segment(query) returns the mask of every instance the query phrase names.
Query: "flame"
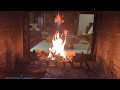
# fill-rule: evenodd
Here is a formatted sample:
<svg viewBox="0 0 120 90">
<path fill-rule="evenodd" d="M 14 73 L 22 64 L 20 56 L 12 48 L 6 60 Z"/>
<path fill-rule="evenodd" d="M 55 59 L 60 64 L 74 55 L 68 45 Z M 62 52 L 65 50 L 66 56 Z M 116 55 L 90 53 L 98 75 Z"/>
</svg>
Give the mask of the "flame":
<svg viewBox="0 0 120 90">
<path fill-rule="evenodd" d="M 64 21 L 61 17 L 58 11 L 58 15 L 57 13 L 55 20 L 55 23 L 60 23 L 60 24 L 64 23 Z"/>
<path fill-rule="evenodd" d="M 65 61 L 67 57 L 66 56 L 65 52 L 64 47 L 66 43 L 67 30 L 64 30 L 64 36 L 65 36 L 64 40 L 62 39 L 63 35 L 63 33 L 60 38 L 59 30 L 58 32 L 57 30 L 53 37 L 52 42 L 52 46 L 53 47 L 49 48 L 49 54 L 47 58 L 49 58 L 53 60 L 54 60 L 54 59 L 53 55 L 57 55 L 62 56 Z M 60 24 L 64 23 L 64 21 L 61 17 L 59 13 L 59 11 L 55 18 L 55 23 L 59 23 Z"/>
<path fill-rule="evenodd" d="M 62 56 L 66 61 L 66 56 L 65 52 L 64 47 L 66 43 L 66 37 L 67 33 L 64 33 L 65 37 L 65 38 L 63 41 L 62 38 L 61 39 L 58 31 L 57 31 L 53 37 L 52 41 L 52 45 L 54 45 L 50 48 L 49 49 L 49 53 L 48 58 L 52 59 L 53 61 L 54 59 L 53 54 Z"/>
</svg>

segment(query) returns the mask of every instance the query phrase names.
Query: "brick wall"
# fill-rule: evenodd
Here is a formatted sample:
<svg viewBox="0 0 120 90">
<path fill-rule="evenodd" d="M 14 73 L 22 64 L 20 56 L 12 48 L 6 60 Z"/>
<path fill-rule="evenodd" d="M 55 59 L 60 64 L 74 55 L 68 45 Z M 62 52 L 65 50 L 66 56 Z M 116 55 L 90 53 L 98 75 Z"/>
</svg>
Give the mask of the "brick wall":
<svg viewBox="0 0 120 90">
<path fill-rule="evenodd" d="M 120 11 L 99 11 L 101 12 L 97 12 L 96 25 L 97 26 L 96 29 L 97 29 L 96 34 L 97 34 L 96 41 L 97 50 L 96 53 L 96 59 L 98 62 L 103 61 L 102 65 L 104 72 L 102 73 L 105 73 L 108 77 L 109 78 L 119 78 L 120 80 Z"/>
<path fill-rule="evenodd" d="M 21 20 L 22 12 L 16 12 L 8 11 L 10 12 L 4 11 L 0 11 L 0 76 L 4 74 L 2 73 L 5 72 L 9 71 L 9 69 L 14 68 L 16 60 L 23 57 L 23 33 Z M 6 53 L 7 49 L 9 53 L 7 57 L 6 54 Z"/>
</svg>

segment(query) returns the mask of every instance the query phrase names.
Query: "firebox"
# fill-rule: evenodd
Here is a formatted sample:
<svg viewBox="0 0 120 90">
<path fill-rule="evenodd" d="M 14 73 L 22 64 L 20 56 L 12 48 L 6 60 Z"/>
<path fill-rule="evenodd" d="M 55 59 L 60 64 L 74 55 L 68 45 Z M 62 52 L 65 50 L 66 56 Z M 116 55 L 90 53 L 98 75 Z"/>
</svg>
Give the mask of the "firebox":
<svg viewBox="0 0 120 90">
<path fill-rule="evenodd" d="M 53 60 L 59 60 L 62 62 L 67 62 L 72 61 L 76 54 L 91 54 L 91 48 L 93 31 L 94 15 L 95 14 L 78 14 L 77 11 L 38 11 L 36 12 L 32 11 L 34 12 L 29 12 L 29 23 L 30 29 L 29 27 L 30 35 L 30 52 L 33 53 L 37 53 L 38 58 L 50 61 Z M 33 56 L 32 54 L 31 56 Z"/>
<path fill-rule="evenodd" d="M 4 11 L 6 12 L 0 11 L 0 20 L 1 24 L 0 29 L 1 29 L 0 34 L 1 39 L 0 40 L 1 49 L 0 57 L 1 63 L 0 61 L 1 66 L 0 71 L 0 78 L 38 78 L 86 78 L 119 78 L 119 31 L 120 25 L 119 21 L 120 11 L 95 11 L 93 14 L 89 13 L 85 13 L 81 11 L 33 11 L 27 12 L 21 11 L 23 12 L 15 11 Z M 95 24 L 96 24 L 94 29 L 94 15 L 95 13 L 96 19 Z"/>
</svg>

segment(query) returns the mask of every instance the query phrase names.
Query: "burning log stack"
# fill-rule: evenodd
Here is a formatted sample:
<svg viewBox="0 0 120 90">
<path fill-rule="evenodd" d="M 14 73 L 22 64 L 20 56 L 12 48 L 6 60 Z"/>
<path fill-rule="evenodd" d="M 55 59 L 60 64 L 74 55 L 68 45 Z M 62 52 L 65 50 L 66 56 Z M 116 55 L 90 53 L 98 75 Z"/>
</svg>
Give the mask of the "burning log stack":
<svg viewBox="0 0 120 90">
<path fill-rule="evenodd" d="M 53 61 L 52 58 L 48 58 L 49 52 L 48 50 L 35 50 L 37 58 L 39 58 L 37 60 L 41 63 L 39 63 L 41 67 L 43 63 L 46 63 L 46 66 L 49 66 L 50 63 L 54 63 L 56 67 L 57 66 L 58 66 L 59 61 L 61 64 L 62 62 L 63 67 L 65 67 L 68 62 L 71 66 L 72 67 L 74 67 L 75 62 L 76 63 L 80 63 L 80 67 L 83 68 L 84 65 L 87 67 L 86 70 L 91 72 L 91 68 L 89 66 L 87 62 L 87 59 L 85 55 L 84 57 L 83 51 L 81 54 L 77 54 L 73 51 L 66 51 L 65 54 L 67 59 L 65 60 L 62 56 L 54 54 L 55 53 L 52 53 L 52 57 L 55 59 Z"/>
<path fill-rule="evenodd" d="M 49 58 L 47 58 L 49 54 L 49 51 L 47 50 L 35 50 L 36 54 L 36 56 L 40 59 L 38 59 L 41 65 L 43 64 L 41 63 L 46 63 L 46 66 L 49 66 L 50 63 L 54 62 L 55 66 L 58 66 L 58 62 L 62 63 L 64 68 L 67 62 L 68 63 L 73 67 L 73 57 L 75 56 L 75 52 L 71 51 L 66 51 L 66 54 L 67 60 L 64 60 L 64 58 L 62 56 L 58 55 L 52 53 L 52 55 L 54 59 L 55 60 L 53 60 Z"/>
</svg>

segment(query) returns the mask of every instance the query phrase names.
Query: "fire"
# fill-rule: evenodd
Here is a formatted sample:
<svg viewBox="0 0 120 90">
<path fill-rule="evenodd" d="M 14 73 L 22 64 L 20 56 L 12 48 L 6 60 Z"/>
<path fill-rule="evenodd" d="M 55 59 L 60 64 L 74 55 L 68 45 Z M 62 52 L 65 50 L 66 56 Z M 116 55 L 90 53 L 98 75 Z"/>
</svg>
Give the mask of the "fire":
<svg viewBox="0 0 120 90">
<path fill-rule="evenodd" d="M 53 61 L 54 59 L 53 54 L 62 56 L 66 61 L 66 56 L 65 52 L 64 47 L 66 43 L 66 36 L 67 34 L 66 29 L 64 32 L 65 38 L 63 41 L 62 38 L 60 36 L 59 32 L 57 31 L 53 37 L 52 41 L 52 45 L 54 45 L 50 48 L 49 49 L 49 53 L 48 58 L 52 59 Z"/>
<path fill-rule="evenodd" d="M 59 23 L 60 24 L 64 23 L 64 19 L 63 21 L 58 11 L 58 15 L 57 13 L 55 20 L 55 23 Z"/>
<path fill-rule="evenodd" d="M 67 58 L 65 52 L 64 47 L 66 43 L 67 30 L 64 30 L 64 35 L 63 33 L 60 38 L 60 34 L 59 31 L 56 32 L 53 37 L 52 42 L 52 46 L 53 47 L 49 48 L 49 54 L 47 58 L 49 58 L 53 60 L 54 60 L 54 57 L 52 56 L 57 55 L 62 56 L 65 61 Z M 61 17 L 59 13 L 59 11 L 55 18 L 55 23 L 62 25 L 60 24 L 64 23 L 64 21 Z M 63 37 L 64 37 L 64 38 L 63 39 Z"/>
</svg>

